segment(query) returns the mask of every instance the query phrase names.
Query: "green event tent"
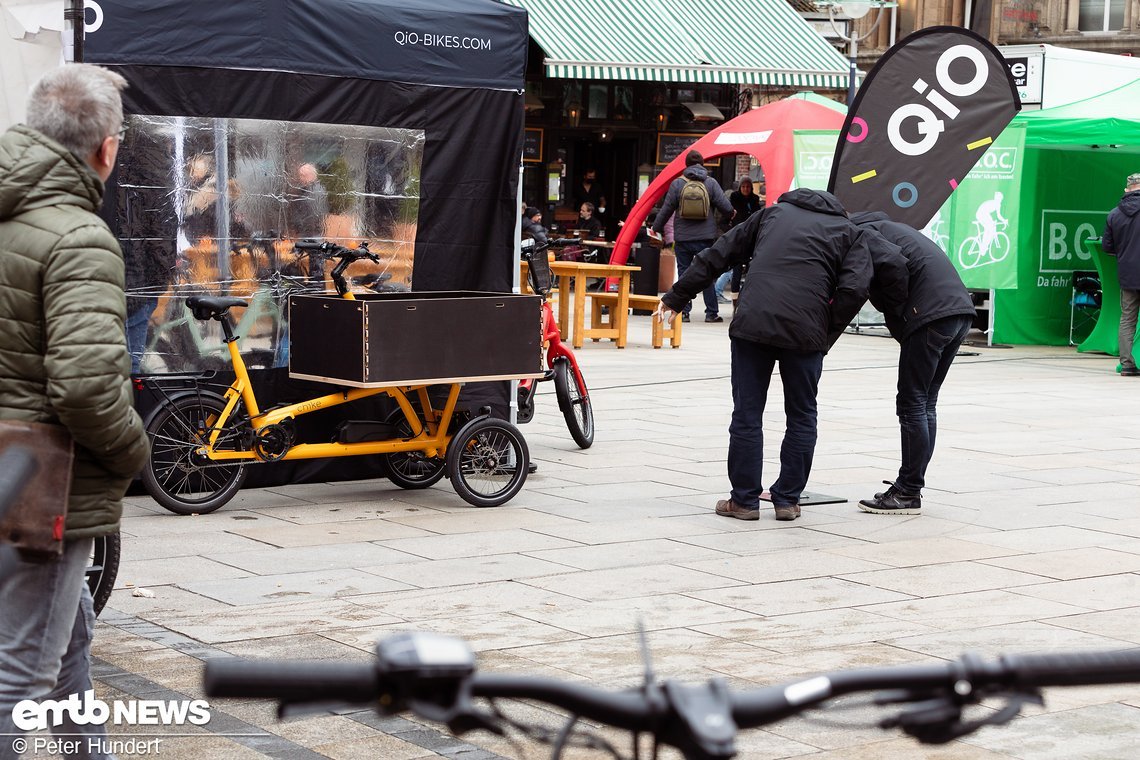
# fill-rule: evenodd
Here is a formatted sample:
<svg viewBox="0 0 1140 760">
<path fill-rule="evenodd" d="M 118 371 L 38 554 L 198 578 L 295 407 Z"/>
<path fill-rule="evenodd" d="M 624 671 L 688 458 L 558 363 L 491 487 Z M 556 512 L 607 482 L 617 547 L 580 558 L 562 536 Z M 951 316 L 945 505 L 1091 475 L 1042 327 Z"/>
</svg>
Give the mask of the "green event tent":
<svg viewBox="0 0 1140 760">
<path fill-rule="evenodd" d="M 991 167 L 1011 167 L 1016 175 L 1007 185 L 1014 197 L 1004 197 L 1004 206 L 1010 209 L 1008 229 L 1013 255 L 989 267 L 989 285 L 976 279 L 985 266 L 963 269 L 961 250 L 970 234 L 957 225 L 949 251 L 970 287 L 995 287 L 993 341 L 1020 344 L 1066 345 L 1070 339 L 1073 272 L 1098 271 L 1095 249 L 1088 239 L 1101 236 L 1106 216 L 1122 198 L 1126 175 L 1140 170 L 1140 78 L 1130 84 L 1094 97 L 1051 109 L 1021 112 L 990 151 L 994 151 L 1023 129 L 1023 146 L 1009 155 L 995 154 L 990 161 Z M 969 190 L 977 197 L 989 198 L 997 180 L 992 177 Z M 1115 351 L 1115 341 L 1092 349 Z M 1116 286 L 1112 278 L 1105 278 L 1105 288 Z M 970 215 L 957 208 L 959 221 Z M 965 198 L 954 200 L 959 208 Z M 958 189 L 965 191 L 970 179 Z"/>
</svg>

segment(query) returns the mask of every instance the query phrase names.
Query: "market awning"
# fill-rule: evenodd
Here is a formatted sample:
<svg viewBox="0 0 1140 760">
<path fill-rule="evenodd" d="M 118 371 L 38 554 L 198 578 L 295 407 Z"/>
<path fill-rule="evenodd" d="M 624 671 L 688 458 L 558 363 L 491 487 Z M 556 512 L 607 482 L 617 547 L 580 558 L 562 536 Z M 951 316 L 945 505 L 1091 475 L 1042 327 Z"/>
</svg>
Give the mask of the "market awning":
<svg viewBox="0 0 1140 760">
<path fill-rule="evenodd" d="M 801 18 L 785 0 L 708 0 L 698 3 L 655 0 L 505 0 L 529 10 L 530 35 L 546 54 L 544 63 L 547 76 L 558 78 L 666 81 L 847 89 L 849 63 L 837 50 Z"/>
</svg>

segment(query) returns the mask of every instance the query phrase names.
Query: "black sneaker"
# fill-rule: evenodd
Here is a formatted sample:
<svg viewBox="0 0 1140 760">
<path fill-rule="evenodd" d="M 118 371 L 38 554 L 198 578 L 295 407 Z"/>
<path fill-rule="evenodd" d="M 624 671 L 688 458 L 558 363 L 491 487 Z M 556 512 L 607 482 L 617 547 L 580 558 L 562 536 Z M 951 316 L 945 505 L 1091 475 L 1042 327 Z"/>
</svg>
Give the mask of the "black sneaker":
<svg viewBox="0 0 1140 760">
<path fill-rule="evenodd" d="M 704 321 L 707 323 L 720 323 L 724 321 L 722 317 L 718 315 L 714 315 L 710 316 L 706 316 Z"/>
<path fill-rule="evenodd" d="M 686 313 L 682 313 L 681 317 L 681 321 L 685 323 L 691 322 L 690 315 Z"/>
<path fill-rule="evenodd" d="M 858 505 L 859 509 L 865 512 L 876 514 L 891 514 L 914 515 L 921 514 L 921 496 L 902 494 L 892 483 L 887 491 L 881 494 L 876 494 L 873 499 L 861 500 Z"/>
<path fill-rule="evenodd" d="M 1140 376 L 1140 368 L 1132 367 L 1127 367 L 1120 370 L 1120 376 L 1125 376 L 1129 377 Z"/>
</svg>

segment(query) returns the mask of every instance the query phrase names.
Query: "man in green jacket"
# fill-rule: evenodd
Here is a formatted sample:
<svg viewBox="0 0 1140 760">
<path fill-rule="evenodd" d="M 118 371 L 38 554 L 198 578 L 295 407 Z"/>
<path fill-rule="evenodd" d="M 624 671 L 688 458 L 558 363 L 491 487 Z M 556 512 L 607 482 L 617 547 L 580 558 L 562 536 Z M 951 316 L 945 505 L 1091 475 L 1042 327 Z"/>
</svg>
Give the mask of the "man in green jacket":
<svg viewBox="0 0 1140 760">
<path fill-rule="evenodd" d="M 150 451 L 142 424 L 133 407 L 125 333 L 124 263 L 117 241 L 96 213 L 117 156 L 122 124 L 121 90 L 127 85 L 119 75 L 95 66 L 73 63 L 48 73 L 31 89 L 26 125 L 16 125 L 0 136 L 0 419 L 60 424 L 74 437 L 75 453 L 62 556 L 37 561 L 0 544 L 0 759 L 16 758 L 28 706 L 13 712 L 21 700 L 64 699 L 90 689 L 89 650 L 95 615 L 84 578 L 94 536 L 118 531 L 123 495 L 132 477 L 144 466 Z M 101 751 L 88 752 L 88 739 L 103 735 L 103 725 L 77 724 L 67 709 L 53 731 L 80 739 L 78 757 L 104 757 Z"/>
</svg>

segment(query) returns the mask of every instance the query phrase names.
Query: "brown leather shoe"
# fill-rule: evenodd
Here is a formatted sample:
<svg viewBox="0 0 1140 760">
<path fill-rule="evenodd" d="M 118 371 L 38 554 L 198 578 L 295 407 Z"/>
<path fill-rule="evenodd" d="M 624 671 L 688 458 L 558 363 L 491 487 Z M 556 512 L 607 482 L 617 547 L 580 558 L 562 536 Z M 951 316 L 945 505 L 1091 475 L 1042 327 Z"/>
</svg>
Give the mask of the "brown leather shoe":
<svg viewBox="0 0 1140 760">
<path fill-rule="evenodd" d="M 728 500 L 721 500 L 716 503 L 715 510 L 716 514 L 743 520 L 759 520 L 759 508 L 750 509 L 740 506 L 730 499 Z"/>
<path fill-rule="evenodd" d="M 776 520 L 781 521 L 792 521 L 801 516 L 800 508 L 798 504 L 780 505 L 774 507 Z"/>
</svg>

